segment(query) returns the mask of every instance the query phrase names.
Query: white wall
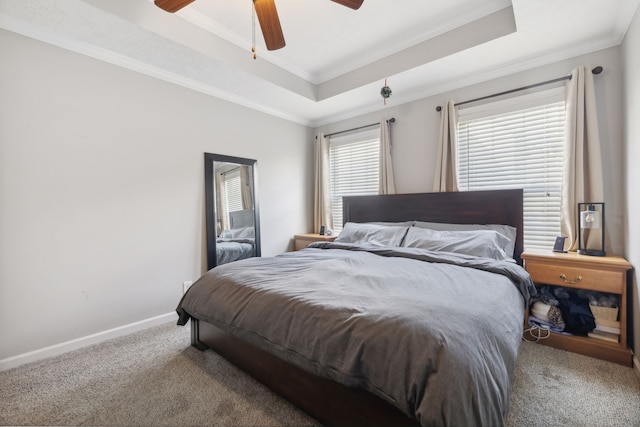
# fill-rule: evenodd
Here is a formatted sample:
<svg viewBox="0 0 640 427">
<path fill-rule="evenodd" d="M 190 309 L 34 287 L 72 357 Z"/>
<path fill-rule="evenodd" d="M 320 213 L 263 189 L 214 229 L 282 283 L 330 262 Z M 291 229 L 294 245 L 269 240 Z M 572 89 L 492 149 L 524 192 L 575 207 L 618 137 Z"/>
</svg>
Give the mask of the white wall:
<svg viewBox="0 0 640 427">
<path fill-rule="evenodd" d="M 638 282 L 637 269 L 640 265 L 640 227 L 638 223 L 640 208 L 640 199 L 638 187 L 640 180 L 640 81 L 639 77 L 640 63 L 640 7 L 636 13 L 622 46 L 624 62 L 624 85 L 625 89 L 624 104 L 624 136 L 625 160 L 622 164 L 626 171 L 626 179 L 623 187 L 626 193 L 626 209 L 628 213 L 625 223 L 626 236 L 629 236 L 626 247 L 626 252 L 628 259 L 636 269 L 633 274 L 632 287 L 633 327 L 634 351 L 637 364 L 640 359 L 640 286 Z"/>
<path fill-rule="evenodd" d="M 626 237 L 623 231 L 625 211 L 622 170 L 619 166 L 623 163 L 622 126 L 622 73 L 620 48 L 616 47 L 544 66 L 520 73 L 401 105 L 394 105 L 392 95 L 383 113 L 385 118 L 395 117 L 397 121 L 392 126 L 394 176 L 398 193 L 432 191 L 440 123 L 440 114 L 434 108 L 449 99 L 459 102 L 532 84 L 567 75 L 577 66 L 582 65 L 593 67 L 600 65 L 604 67 L 604 72 L 595 77 L 605 180 L 605 193 L 608 253 L 624 254 Z M 381 115 L 376 113 L 317 128 L 314 132 L 330 133 L 379 121 Z"/>
<path fill-rule="evenodd" d="M 263 255 L 273 255 L 289 249 L 292 235 L 311 229 L 311 196 L 312 138 L 308 128 L 2 30 L 0 32 L 0 204 L 0 360 L 172 312 L 180 299 L 183 281 L 197 279 L 206 265 L 204 253 L 204 152 L 252 158 L 258 161 L 258 187 Z"/>
</svg>

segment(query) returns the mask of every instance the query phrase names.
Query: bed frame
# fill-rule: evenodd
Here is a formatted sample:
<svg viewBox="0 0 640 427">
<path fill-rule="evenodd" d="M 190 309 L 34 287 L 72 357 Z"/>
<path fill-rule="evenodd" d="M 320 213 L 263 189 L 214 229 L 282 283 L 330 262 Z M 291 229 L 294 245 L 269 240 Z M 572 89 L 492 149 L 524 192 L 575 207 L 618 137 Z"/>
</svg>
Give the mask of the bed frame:
<svg viewBox="0 0 640 427">
<path fill-rule="evenodd" d="M 324 425 L 345 426 L 419 426 L 418 421 L 410 418 L 389 403 L 361 389 L 347 387 L 333 381 L 311 374 L 268 353 L 202 320 L 192 319 L 191 336 L 192 345 L 202 350 L 210 348 L 303 410 Z M 523 190 L 495 190 L 451 193 L 430 193 L 345 197 L 343 201 L 343 222 L 404 221 L 416 220 L 434 222 L 473 224 L 505 224 L 517 228 L 514 258 L 518 263 L 522 263 L 520 256 L 523 249 Z"/>
</svg>

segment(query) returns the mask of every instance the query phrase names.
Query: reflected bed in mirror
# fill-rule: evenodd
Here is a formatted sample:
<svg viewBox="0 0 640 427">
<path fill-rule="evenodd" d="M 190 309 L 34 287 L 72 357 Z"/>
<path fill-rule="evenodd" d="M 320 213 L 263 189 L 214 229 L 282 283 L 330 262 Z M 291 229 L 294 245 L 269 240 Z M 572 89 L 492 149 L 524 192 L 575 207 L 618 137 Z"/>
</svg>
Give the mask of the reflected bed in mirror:
<svg viewBox="0 0 640 427">
<path fill-rule="evenodd" d="M 256 160 L 215 154 L 205 153 L 205 187 L 207 250 L 207 265 L 208 269 L 230 262 L 260 255 L 259 220 L 256 185 L 257 179 L 257 169 Z"/>
</svg>

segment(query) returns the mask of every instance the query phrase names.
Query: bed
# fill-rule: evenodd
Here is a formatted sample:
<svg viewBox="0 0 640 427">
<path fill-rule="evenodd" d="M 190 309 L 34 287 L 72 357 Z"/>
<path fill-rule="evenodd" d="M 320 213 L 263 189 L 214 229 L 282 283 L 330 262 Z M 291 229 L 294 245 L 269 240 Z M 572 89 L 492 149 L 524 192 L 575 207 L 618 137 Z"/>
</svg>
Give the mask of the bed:
<svg viewBox="0 0 640 427">
<path fill-rule="evenodd" d="M 181 325 L 191 320 L 192 344 L 201 349 L 213 349 L 324 424 L 353 426 L 392 425 L 502 425 L 509 409 L 511 383 L 521 337 L 525 304 L 534 287 L 521 265 L 522 239 L 522 190 L 501 190 L 495 191 L 348 197 L 343 200 L 345 227 L 336 242 L 318 242 L 303 250 L 274 257 L 254 258 L 220 266 L 204 274 L 183 297 L 177 309 Z M 499 231 L 488 227 L 507 227 L 512 233 L 508 239 Z M 462 252 L 442 250 L 444 240 Z M 471 247 L 482 254 L 464 252 Z M 451 236 L 465 239 L 452 243 Z M 445 228 L 458 223 L 453 231 Z"/>
<path fill-rule="evenodd" d="M 243 228 L 223 230 L 216 240 L 216 253 L 217 265 L 225 264 L 230 262 L 248 258 L 255 256 L 255 238 L 254 227 L 243 227 Z"/>
<path fill-rule="evenodd" d="M 216 240 L 216 265 L 220 265 L 235 261 L 252 257 L 256 255 L 255 244 L 254 210 L 240 210 L 238 211 L 229 212 L 229 224 L 230 228 L 222 230 Z"/>
</svg>

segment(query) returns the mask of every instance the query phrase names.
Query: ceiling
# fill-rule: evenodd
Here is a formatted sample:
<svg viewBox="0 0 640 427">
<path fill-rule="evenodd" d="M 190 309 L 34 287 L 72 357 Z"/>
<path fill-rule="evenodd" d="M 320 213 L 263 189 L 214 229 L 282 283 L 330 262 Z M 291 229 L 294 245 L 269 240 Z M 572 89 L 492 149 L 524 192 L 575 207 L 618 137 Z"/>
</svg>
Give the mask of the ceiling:
<svg viewBox="0 0 640 427">
<path fill-rule="evenodd" d="M 197 0 L 174 15 L 155 7 L 152 0 L 1 0 L 0 5 L 0 27 L 286 119 L 313 127 L 386 108 L 379 93 L 386 79 L 393 92 L 386 106 L 399 104 L 549 63 L 618 45 L 622 41 L 640 0 L 401 0 L 365 0 L 359 11 L 350 9 L 328 0 L 275 0 L 287 45 L 278 51 L 266 51 L 258 23 L 255 30 L 257 60 L 252 58 L 252 4 L 250 0 Z"/>
</svg>

